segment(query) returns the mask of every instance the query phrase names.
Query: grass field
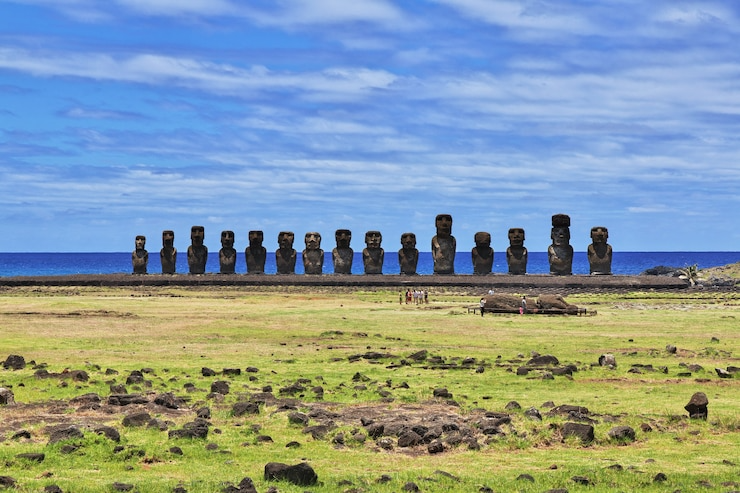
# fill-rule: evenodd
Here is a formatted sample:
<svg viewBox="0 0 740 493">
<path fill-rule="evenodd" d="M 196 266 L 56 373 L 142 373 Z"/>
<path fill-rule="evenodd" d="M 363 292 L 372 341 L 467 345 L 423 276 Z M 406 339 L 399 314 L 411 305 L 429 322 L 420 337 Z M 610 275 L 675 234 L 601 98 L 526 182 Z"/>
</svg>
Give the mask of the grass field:
<svg viewBox="0 0 740 493">
<path fill-rule="evenodd" d="M 116 481 L 141 492 L 219 492 L 249 476 L 260 493 L 276 487 L 279 492 L 412 492 L 411 482 L 424 492 L 472 491 L 535 492 L 562 489 L 570 491 L 740 491 L 740 377 L 719 378 L 714 368 L 740 367 L 740 296 L 735 292 L 638 293 L 570 296 L 568 301 L 598 314 L 593 316 L 495 315 L 478 316 L 467 312 L 479 297 L 430 292 L 429 305 L 398 304 L 398 292 L 376 291 L 328 292 L 290 289 L 78 288 L 10 288 L 0 293 L 0 362 L 10 355 L 23 355 L 27 364 L 23 370 L 0 369 L 0 386 L 11 390 L 16 404 L 0 406 L 0 475 L 15 479 L 15 491 L 39 492 L 54 484 L 65 492 L 111 492 Z M 318 475 L 318 484 L 307 486 L 263 479 L 264 465 L 270 462 L 308 463 Z M 412 427 L 446 430 L 437 437 L 442 451 L 430 452 L 429 441 L 403 448 L 398 435 Z M 206 406 L 211 413 L 207 438 L 170 438 L 167 433 L 189 423 Z M 709 400 L 707 420 L 689 419 L 684 407 L 695 392 L 704 392 Z M 107 401 L 116 384 L 150 402 L 116 407 Z M 576 421 L 594 426 L 593 442 L 562 435 L 564 423 Z M 147 411 L 159 426 L 123 426 L 123 418 L 137 411 Z M 77 425 L 83 436 L 56 443 L 48 443 L 56 428 Z M 556 356 L 558 365 L 535 366 L 526 374 L 516 374 L 535 354 Z M 637 433 L 634 440 L 613 440 L 608 434 L 615 426 L 629 426 Z M 398 434 L 372 437 L 367 422 L 397 426 Z M 153 404 L 154 396 L 170 393 L 179 399 L 178 410 Z M 236 415 L 233 404 L 250 401 L 259 403 L 257 414 Z M 566 404 L 588 408 L 578 415 L 556 414 L 553 407 Z M 117 442 L 94 431 L 107 425 L 121 432 Z M 599 356 L 609 353 L 616 357 L 616 369 L 597 365 Z M 92 393 L 103 401 L 85 405 L 71 399 Z M 211 385 L 219 380 L 229 384 L 228 394 L 213 393 Z M 143 382 L 126 383 L 133 370 L 143 370 Z M 43 452 L 41 462 L 18 455 Z M 497 426 L 488 426 L 504 413 L 509 417 Z M 540 413 L 542 420 L 529 417 L 531 407 Z M 214 370 L 215 376 L 204 376 L 203 368 Z"/>
</svg>

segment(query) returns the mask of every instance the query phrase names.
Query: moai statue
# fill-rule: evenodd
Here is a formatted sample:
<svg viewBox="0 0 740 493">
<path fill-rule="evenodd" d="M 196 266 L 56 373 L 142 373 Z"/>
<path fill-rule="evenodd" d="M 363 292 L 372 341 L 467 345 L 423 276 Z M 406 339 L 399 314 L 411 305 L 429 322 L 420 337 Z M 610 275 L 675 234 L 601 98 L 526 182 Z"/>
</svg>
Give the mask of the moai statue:
<svg viewBox="0 0 740 493">
<path fill-rule="evenodd" d="M 266 249 L 263 245 L 264 236 L 263 231 L 257 231 L 253 230 L 248 232 L 249 245 L 245 250 L 245 255 L 247 267 L 247 273 L 252 274 L 264 274 L 266 261 Z"/>
<path fill-rule="evenodd" d="M 573 247 L 569 244 L 570 236 L 570 217 L 565 214 L 557 214 L 552 216 L 552 224 L 551 235 L 552 243 L 548 248 L 548 256 L 550 267 L 550 273 L 553 275 L 572 275 Z"/>
<path fill-rule="evenodd" d="M 321 240 L 321 235 L 317 232 L 309 232 L 305 234 L 305 248 L 302 253 L 302 256 L 305 274 L 323 274 L 324 251 L 320 248 Z"/>
<path fill-rule="evenodd" d="M 408 232 L 402 234 L 400 240 L 402 247 L 398 252 L 398 261 L 400 268 L 400 273 L 407 275 L 416 275 L 419 253 L 416 247 L 416 234 Z"/>
<path fill-rule="evenodd" d="M 147 267 L 149 258 L 147 250 L 145 249 L 146 237 L 138 234 L 135 238 L 135 249 L 132 253 L 132 258 L 133 274 L 147 274 Z"/>
<path fill-rule="evenodd" d="M 275 251 L 277 272 L 279 274 L 295 274 L 296 256 L 296 251 L 293 247 L 295 233 L 284 231 L 279 233 L 278 238 L 279 249 Z"/>
<path fill-rule="evenodd" d="M 163 247 L 160 252 L 160 256 L 162 272 L 164 274 L 174 274 L 176 271 L 176 266 L 177 250 L 174 246 L 174 231 L 170 230 L 164 230 L 162 233 L 162 239 Z"/>
<path fill-rule="evenodd" d="M 477 275 L 482 275 L 491 274 L 494 260 L 494 251 L 491 247 L 491 235 L 487 232 L 477 232 L 474 236 L 474 241 L 476 245 L 471 252 L 473 269 L 473 273 Z"/>
<path fill-rule="evenodd" d="M 596 226 L 591 229 L 592 244 L 587 247 L 587 254 L 589 262 L 591 275 L 611 275 L 612 255 L 612 247 L 607 243 L 608 237 L 608 228 L 601 226 Z"/>
<path fill-rule="evenodd" d="M 236 251 L 233 247 L 235 240 L 235 236 L 233 231 L 227 231 L 221 231 L 221 241 L 222 247 L 219 252 L 220 273 L 225 274 L 235 274 L 236 258 Z"/>
<path fill-rule="evenodd" d="M 335 274 L 351 274 L 354 253 L 352 248 L 350 247 L 351 237 L 351 231 L 347 229 L 339 229 L 335 231 L 336 247 L 332 252 L 333 265 Z"/>
<path fill-rule="evenodd" d="M 431 245 L 434 264 L 434 274 L 454 274 L 454 262 L 456 250 L 456 241 L 455 237 L 451 235 L 452 221 L 452 216 L 448 214 L 440 214 L 436 216 L 435 222 L 437 234 L 432 239 Z"/>
<path fill-rule="evenodd" d="M 524 248 L 525 232 L 523 228 L 510 228 L 508 232 L 508 236 L 510 244 L 506 251 L 508 268 L 508 273 L 512 275 L 522 275 L 526 274 L 528 256 L 528 252 L 525 246 Z"/>
<path fill-rule="evenodd" d="M 191 244 L 188 248 L 187 255 L 189 270 L 189 274 L 204 274 L 206 270 L 206 265 L 208 253 L 208 249 L 204 244 L 204 226 L 191 226 Z"/>
<path fill-rule="evenodd" d="M 382 236 L 379 231 L 368 231 L 365 236 L 366 248 L 363 249 L 363 261 L 365 274 L 382 274 L 382 270 L 384 259 L 384 250 L 381 248 Z"/>
</svg>

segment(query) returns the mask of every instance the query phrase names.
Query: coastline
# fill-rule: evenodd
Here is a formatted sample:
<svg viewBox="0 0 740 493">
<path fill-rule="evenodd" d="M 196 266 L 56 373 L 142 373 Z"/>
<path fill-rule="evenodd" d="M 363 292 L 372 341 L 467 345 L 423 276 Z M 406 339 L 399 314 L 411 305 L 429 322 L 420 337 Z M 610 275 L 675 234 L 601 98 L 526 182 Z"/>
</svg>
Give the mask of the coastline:
<svg viewBox="0 0 740 493">
<path fill-rule="evenodd" d="M 636 275 L 614 275 L 602 276 L 580 275 L 556 276 L 545 274 L 512 275 L 504 274 L 476 275 L 469 274 L 455 275 L 352 275 L 330 274 L 317 275 L 295 274 L 291 275 L 217 274 L 79 274 L 73 275 L 0 277 L 0 287 L 48 286 L 129 287 L 274 287 L 284 286 L 334 288 L 382 288 L 394 290 L 412 288 L 470 288 L 478 291 L 497 290 L 519 292 L 541 291 L 545 292 L 632 291 L 639 290 L 678 291 L 690 288 L 684 280 L 673 277 Z"/>
</svg>

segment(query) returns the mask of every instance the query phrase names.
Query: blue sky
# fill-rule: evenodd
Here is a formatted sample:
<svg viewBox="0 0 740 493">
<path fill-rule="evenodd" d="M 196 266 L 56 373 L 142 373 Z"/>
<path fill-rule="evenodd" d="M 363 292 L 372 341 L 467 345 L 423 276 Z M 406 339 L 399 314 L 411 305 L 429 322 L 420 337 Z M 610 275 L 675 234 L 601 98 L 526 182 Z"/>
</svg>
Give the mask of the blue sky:
<svg viewBox="0 0 740 493">
<path fill-rule="evenodd" d="M 333 248 L 335 229 L 352 229 L 354 250 L 362 249 L 365 231 L 381 230 L 385 250 L 397 251 L 403 231 L 416 232 L 419 250 L 429 251 L 437 213 L 452 213 L 459 252 L 471 249 L 475 231 L 490 231 L 495 251 L 505 251 L 509 227 L 524 227 L 530 251 L 544 251 L 550 242 L 550 217 L 558 212 L 571 215 L 571 243 L 578 252 L 587 248 L 591 226 L 607 226 L 614 251 L 740 250 L 740 2 L 661 0 L 402 0 L 253 0 L 6 0 L 0 2 L 0 223 L 4 232 L 1 251 L 131 251 L 137 234 L 146 234 L 150 252 L 161 248 L 161 230 L 174 229 L 177 248 L 186 249 L 191 225 L 205 225 L 207 247 L 218 250 L 221 230 L 235 230 L 237 249 L 245 249 L 249 229 L 264 230 L 267 250 L 275 250 L 279 230 L 295 231 L 299 251 L 305 231 L 320 231 L 326 251 Z"/>
</svg>

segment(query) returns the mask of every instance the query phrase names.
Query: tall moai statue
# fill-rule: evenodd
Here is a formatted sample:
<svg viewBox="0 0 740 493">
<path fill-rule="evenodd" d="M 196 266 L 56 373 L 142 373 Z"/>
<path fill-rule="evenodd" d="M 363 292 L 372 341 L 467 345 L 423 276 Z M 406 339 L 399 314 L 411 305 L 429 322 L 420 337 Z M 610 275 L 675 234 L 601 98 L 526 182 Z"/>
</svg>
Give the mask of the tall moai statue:
<svg viewBox="0 0 740 493">
<path fill-rule="evenodd" d="M 494 260 L 494 251 L 491 247 L 491 235 L 487 232 L 477 232 L 474 236 L 474 241 L 476 245 L 471 251 L 473 270 L 474 275 L 482 275 L 491 274 Z"/>
<path fill-rule="evenodd" d="M 146 237 L 138 234 L 135 238 L 135 249 L 132 253 L 132 265 L 134 274 L 147 274 L 147 267 L 149 258 L 147 250 L 145 249 Z"/>
<path fill-rule="evenodd" d="M 245 250 L 245 255 L 248 274 L 264 274 L 266 261 L 266 249 L 263 245 L 264 237 L 263 231 L 251 230 L 248 234 L 248 238 L 249 244 Z"/>
<path fill-rule="evenodd" d="M 407 275 L 416 275 L 419 253 L 416 247 L 416 234 L 409 232 L 402 234 L 400 240 L 402 247 L 398 252 L 398 261 L 400 268 L 400 273 Z"/>
<path fill-rule="evenodd" d="M 204 244 L 204 226 L 191 226 L 191 244 L 188 248 L 187 255 L 189 270 L 189 274 L 204 274 L 206 270 L 206 265 L 208 253 L 208 249 Z"/>
<path fill-rule="evenodd" d="M 221 232 L 221 243 L 222 247 L 219 252 L 220 274 L 235 274 L 236 258 L 236 250 L 234 249 L 235 235 L 233 231 L 227 230 Z"/>
<path fill-rule="evenodd" d="M 334 271 L 335 274 L 351 274 L 354 253 L 352 248 L 350 247 L 351 237 L 351 231 L 348 229 L 337 229 L 335 233 L 336 246 L 332 251 L 332 256 Z"/>
<path fill-rule="evenodd" d="M 305 248 L 302 253 L 302 257 L 305 274 L 318 275 L 323 274 L 324 252 L 320 247 L 321 241 L 321 235 L 317 232 L 307 232 L 304 238 L 305 244 Z"/>
<path fill-rule="evenodd" d="M 612 256 L 613 254 L 611 245 L 607 244 L 608 236 L 608 228 L 601 226 L 596 226 L 591 229 L 591 236 L 592 242 L 587 249 L 587 255 L 590 267 L 590 275 L 611 275 Z"/>
<path fill-rule="evenodd" d="M 295 274 L 296 257 L 297 257 L 296 251 L 293 247 L 294 239 L 294 232 L 283 231 L 278 234 L 278 250 L 275 251 L 277 274 Z"/>
<path fill-rule="evenodd" d="M 170 230 L 164 230 L 162 233 L 162 242 L 163 246 L 160 252 L 161 269 L 163 274 L 174 274 L 176 271 L 176 266 L 177 250 L 174 246 L 174 231 Z"/>
<path fill-rule="evenodd" d="M 508 268 L 508 273 L 512 275 L 522 275 L 526 274 L 528 257 L 528 252 L 526 247 L 524 247 L 525 235 L 525 230 L 522 228 L 510 228 L 508 232 L 508 237 L 510 244 L 506 251 Z"/>
<path fill-rule="evenodd" d="M 432 238 L 431 245 L 435 274 L 454 274 L 454 263 L 456 251 L 456 238 L 451 234 L 452 224 L 452 216 L 448 214 L 440 214 L 436 216 L 435 223 L 437 234 Z"/>
<path fill-rule="evenodd" d="M 570 217 L 565 214 L 557 214 L 552 216 L 552 224 L 551 235 L 552 243 L 548 248 L 548 258 L 550 266 L 550 273 L 553 275 L 572 275 L 573 248 L 570 244 Z"/>
<path fill-rule="evenodd" d="M 362 253 L 363 257 L 364 270 L 365 274 L 382 274 L 382 270 L 384 259 L 384 251 L 381 247 L 382 237 L 380 231 L 367 231 L 365 236 L 366 248 L 364 248 Z"/>
</svg>

